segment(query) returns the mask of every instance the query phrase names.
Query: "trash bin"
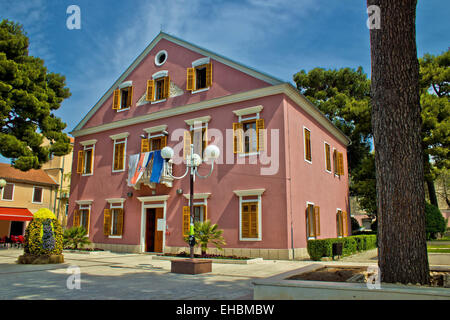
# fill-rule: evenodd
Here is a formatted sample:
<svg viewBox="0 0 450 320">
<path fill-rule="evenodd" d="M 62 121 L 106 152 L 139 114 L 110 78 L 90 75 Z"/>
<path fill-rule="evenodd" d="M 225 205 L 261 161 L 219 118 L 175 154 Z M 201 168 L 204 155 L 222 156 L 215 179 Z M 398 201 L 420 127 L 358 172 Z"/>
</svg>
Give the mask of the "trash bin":
<svg viewBox="0 0 450 320">
<path fill-rule="evenodd" d="M 333 243 L 332 246 L 332 253 L 333 257 L 336 256 L 342 256 L 343 248 L 343 244 L 341 243 Z"/>
</svg>

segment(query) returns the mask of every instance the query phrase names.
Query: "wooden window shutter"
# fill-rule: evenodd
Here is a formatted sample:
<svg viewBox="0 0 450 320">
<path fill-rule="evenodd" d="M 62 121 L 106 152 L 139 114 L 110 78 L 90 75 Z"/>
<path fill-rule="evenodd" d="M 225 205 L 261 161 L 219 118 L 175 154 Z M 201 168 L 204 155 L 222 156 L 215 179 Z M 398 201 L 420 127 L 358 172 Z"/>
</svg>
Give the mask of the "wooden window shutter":
<svg viewBox="0 0 450 320">
<path fill-rule="evenodd" d="M 124 215 L 124 211 L 121 207 L 120 209 L 116 209 L 118 210 L 117 221 L 117 235 L 123 235 L 123 229 Z"/>
<path fill-rule="evenodd" d="M 133 86 L 130 86 L 128 89 L 127 103 L 126 105 L 127 107 L 131 107 L 132 105 L 133 90 Z"/>
<path fill-rule="evenodd" d="M 122 170 L 125 168 L 124 161 L 125 163 L 125 143 L 123 143 L 119 144 L 120 148 L 119 147 L 120 152 L 119 150 L 120 155 L 119 160 L 119 169 Z"/>
<path fill-rule="evenodd" d="M 169 99 L 170 91 L 170 77 L 168 76 L 166 77 L 164 77 L 164 81 L 163 94 L 163 98 L 167 99 L 168 97 Z"/>
<path fill-rule="evenodd" d="M 118 170 L 120 169 L 119 165 L 120 165 L 120 146 L 122 144 L 115 144 L 114 147 L 114 162 L 113 164 L 114 170 Z"/>
<path fill-rule="evenodd" d="M 182 231 L 184 236 L 188 236 L 189 235 L 190 223 L 190 207 L 188 206 L 183 206 L 182 225 Z"/>
<path fill-rule="evenodd" d="M 241 230 L 242 238 L 250 238 L 250 205 L 244 204 L 242 205 L 241 222 Z"/>
<path fill-rule="evenodd" d="M 326 170 L 331 171 L 331 158 L 330 149 L 330 145 L 326 144 L 325 145 L 325 150 L 326 166 Z"/>
<path fill-rule="evenodd" d="M 242 153 L 244 152 L 243 147 L 243 124 L 241 123 L 233 123 L 233 147 L 234 153 Z"/>
<path fill-rule="evenodd" d="M 82 174 L 84 170 L 84 152 L 85 151 L 82 150 L 78 151 L 77 168 L 77 173 Z"/>
<path fill-rule="evenodd" d="M 112 219 L 111 210 L 109 209 L 104 209 L 104 221 L 103 232 L 105 236 L 109 236 L 111 233 L 111 227 Z"/>
<path fill-rule="evenodd" d="M 207 211 L 207 206 L 205 205 L 203 205 L 203 209 L 204 213 L 203 219 L 205 222 L 208 218 Z"/>
<path fill-rule="evenodd" d="M 154 80 L 147 80 L 147 84 L 146 99 L 148 101 L 154 101 Z"/>
<path fill-rule="evenodd" d="M 85 210 L 87 213 L 87 220 L 86 218 L 87 223 L 86 228 L 87 234 L 89 234 L 90 220 L 90 210 Z"/>
<path fill-rule="evenodd" d="M 206 65 L 206 87 L 211 87 L 212 85 L 212 63 L 210 63 Z"/>
<path fill-rule="evenodd" d="M 258 212 L 259 208 L 258 207 L 258 203 L 257 203 L 250 205 L 250 237 L 253 238 L 258 238 Z"/>
<path fill-rule="evenodd" d="M 191 149 L 191 132 L 189 131 L 185 131 L 184 134 L 184 141 L 183 154 L 183 158 L 186 159 L 190 155 Z"/>
<path fill-rule="evenodd" d="M 264 119 L 258 119 L 257 121 L 256 119 L 257 138 L 257 147 L 258 151 L 262 151 L 265 150 L 265 135 L 266 133 Z"/>
<path fill-rule="evenodd" d="M 338 170 L 339 170 L 338 174 L 340 175 L 344 175 L 344 171 L 343 158 L 343 153 L 338 153 Z"/>
<path fill-rule="evenodd" d="M 195 90 L 195 69 L 193 68 L 188 68 L 187 71 L 187 79 L 186 90 L 190 90 L 191 91 Z"/>
<path fill-rule="evenodd" d="M 150 150 L 150 144 L 149 139 L 145 138 L 141 138 L 141 153 L 149 152 Z"/>
<path fill-rule="evenodd" d="M 320 207 L 318 206 L 314 206 L 314 214 L 315 230 L 315 234 L 316 236 L 320 236 Z"/>
<path fill-rule="evenodd" d="M 161 149 L 167 146 L 167 136 L 163 136 L 165 137 L 162 137 L 161 142 Z"/>
<path fill-rule="evenodd" d="M 309 130 L 305 128 L 304 130 L 305 138 L 305 158 L 309 161 L 313 160 L 312 159 L 311 152 L 311 143 L 310 132 Z"/>
<path fill-rule="evenodd" d="M 120 89 L 115 89 L 113 95 L 113 105 L 112 109 L 116 110 L 120 109 Z"/>
<path fill-rule="evenodd" d="M 343 236 L 348 236 L 348 227 L 347 212 L 343 211 L 342 213 L 343 217 L 342 222 L 343 220 Z"/>
<path fill-rule="evenodd" d="M 78 210 L 74 210 L 73 219 L 73 225 L 74 227 L 78 227 L 80 224 L 80 212 Z"/>
</svg>

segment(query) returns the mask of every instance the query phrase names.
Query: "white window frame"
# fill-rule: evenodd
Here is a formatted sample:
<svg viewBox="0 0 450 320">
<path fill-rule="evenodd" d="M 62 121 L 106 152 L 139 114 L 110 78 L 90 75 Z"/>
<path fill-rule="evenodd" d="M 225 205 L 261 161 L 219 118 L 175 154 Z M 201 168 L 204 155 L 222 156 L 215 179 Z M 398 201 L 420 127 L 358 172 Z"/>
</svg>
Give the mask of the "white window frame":
<svg viewBox="0 0 450 320">
<path fill-rule="evenodd" d="M 120 172 L 124 172 L 126 169 L 126 162 L 127 156 L 126 158 L 127 150 L 127 138 L 129 135 L 128 131 L 123 133 L 115 135 L 111 135 L 110 137 L 113 141 L 113 148 L 112 167 L 112 171 L 113 173 Z M 123 157 L 124 157 L 123 161 L 124 165 L 123 169 L 119 170 L 114 170 L 115 149 L 116 144 L 117 144 L 124 144 L 124 153 Z"/>
<path fill-rule="evenodd" d="M 122 104 L 122 89 L 123 89 L 127 88 L 132 87 L 132 82 L 131 80 L 121 83 L 118 87 L 118 88 L 120 91 L 120 104 Z M 115 111 L 120 112 L 130 110 L 131 106 L 130 107 L 118 109 Z"/>
<path fill-rule="evenodd" d="M 239 241 L 262 241 L 262 195 L 266 189 L 261 189 L 239 190 L 232 191 L 239 197 Z M 248 203 L 251 202 L 258 202 L 258 238 L 242 238 L 242 203 Z M 254 199 L 243 199 L 243 197 L 258 197 Z"/>
<path fill-rule="evenodd" d="M 162 66 L 166 61 L 167 63 L 168 55 L 168 54 L 166 50 L 162 50 L 160 51 L 155 55 L 155 59 L 154 62 L 157 67 L 158 67 Z M 164 61 L 160 63 L 158 62 L 160 55 L 163 55 L 161 54 L 165 54 L 166 57 Z"/>
<path fill-rule="evenodd" d="M 306 163 L 312 164 L 312 151 L 311 134 L 311 130 L 305 126 L 303 126 L 302 135 L 303 139 L 304 153 L 304 159 Z M 305 129 L 309 131 L 310 135 L 310 136 L 311 160 L 306 159 L 306 150 Z"/>
<path fill-rule="evenodd" d="M 255 106 L 241 109 L 235 110 L 233 112 L 237 117 L 238 115 L 238 123 L 241 123 L 247 121 L 260 119 L 260 114 L 263 109 L 263 105 L 259 105 Z M 238 153 L 237 156 L 240 157 L 248 157 L 258 155 L 260 155 L 260 151 L 255 151 L 257 152 L 243 153 Z M 243 142 L 245 148 L 245 138 Z M 245 135 L 245 131 L 243 134 Z"/>
<path fill-rule="evenodd" d="M 192 67 L 195 70 L 196 67 L 211 63 L 210 62 L 210 57 L 205 57 L 196 60 L 192 62 Z M 209 90 L 210 88 L 211 87 L 208 87 L 204 88 L 196 90 L 192 90 L 191 93 L 192 94 L 204 92 Z M 196 84 L 195 82 L 195 86 L 196 88 Z"/>
<path fill-rule="evenodd" d="M 332 174 L 333 164 L 332 154 L 332 150 L 331 146 L 328 142 L 324 141 L 324 153 L 325 171 L 330 174 Z M 328 145 L 330 149 L 330 167 L 331 171 L 327 170 L 326 153 L 326 145 Z"/>
<path fill-rule="evenodd" d="M 311 202 L 307 201 L 306 204 L 306 210 L 307 210 L 309 205 L 312 205 L 313 207 L 313 217 L 314 215 L 314 206 L 315 206 L 313 202 Z M 309 228 L 308 223 L 309 222 L 308 219 L 309 215 L 307 214 L 305 217 L 305 223 L 307 227 L 308 228 Z M 308 233 L 307 231 L 307 241 L 308 240 L 314 240 L 317 238 L 315 237 L 310 237 Z M 314 223 L 315 225 L 315 220 Z M 307 228 L 306 232 L 307 230 L 308 230 Z"/>
<path fill-rule="evenodd" d="M 92 213 L 91 207 L 91 203 L 79 203 L 80 220 L 80 226 L 83 226 L 81 225 L 82 217 L 82 210 L 89 210 L 88 228 L 90 229 L 91 223 L 90 225 L 91 211 Z M 89 236 L 89 230 L 87 230 L 87 232 L 86 236 Z"/>
<path fill-rule="evenodd" d="M 114 224 L 114 216 L 112 210 L 115 209 L 124 209 L 124 205 L 125 199 L 123 198 L 112 198 L 110 199 L 106 199 L 109 204 L 110 204 L 111 216 L 111 225 L 110 234 L 108 237 L 108 238 L 115 239 L 122 239 L 123 235 L 123 232 L 122 235 L 112 235 Z"/>
<path fill-rule="evenodd" d="M 4 199 L 4 192 L 6 185 L 2 188 L 2 192 L 0 193 L 2 193 L 1 198 L 3 201 L 14 201 L 14 200 L 15 184 L 13 183 L 7 183 L 8 186 L 8 184 L 12 185 L 12 199 Z"/>
<path fill-rule="evenodd" d="M 90 176 L 94 174 L 94 170 L 95 154 L 95 145 L 97 141 L 96 139 L 91 139 L 93 140 L 89 140 L 81 142 L 80 143 L 83 147 L 83 151 L 85 151 L 91 149 L 92 149 L 92 154 L 91 171 L 92 172 L 88 174 L 86 172 L 85 174 L 86 154 L 84 154 L 84 159 L 83 171 L 82 176 Z"/>
<path fill-rule="evenodd" d="M 37 204 L 41 204 L 43 203 L 44 193 L 44 187 L 38 186 L 33 186 L 32 203 Z M 40 202 L 36 202 L 34 201 L 35 195 L 34 197 L 35 193 L 35 189 L 37 188 L 40 188 L 42 190 L 41 193 L 41 200 Z"/>
<path fill-rule="evenodd" d="M 207 210 L 207 199 L 210 197 L 211 193 L 194 193 L 193 207 L 194 206 L 205 206 L 206 210 Z M 188 200 L 188 204 L 190 207 L 190 194 L 183 194 L 183 196 Z M 205 212 L 203 212 L 203 222 L 206 221 L 205 218 Z"/>
<path fill-rule="evenodd" d="M 190 132 L 192 137 L 193 137 L 192 133 L 195 129 L 196 130 L 202 129 L 200 130 L 206 129 L 207 132 L 208 130 L 208 124 L 211 119 L 211 116 L 205 116 L 201 117 L 192 119 L 184 120 L 187 125 L 189 125 L 189 132 Z M 202 156 L 201 154 L 202 160 L 206 160 L 206 155 L 205 157 L 204 153 L 205 150 L 202 150 Z M 193 141 L 193 139 L 191 139 L 191 144 Z M 202 148 L 203 146 L 203 139 L 202 141 Z M 206 145 L 205 149 L 208 146 Z"/>
<path fill-rule="evenodd" d="M 338 160 L 336 157 L 336 162 L 335 164 L 333 159 L 332 157 L 332 161 L 333 166 L 332 168 L 332 172 L 334 176 L 334 177 L 338 177 L 338 178 L 340 177 L 339 174 L 336 173 L 336 168 Z M 332 156 L 333 157 L 334 153 L 335 149 L 338 154 L 338 152 L 336 148 L 333 148 Z"/>
<path fill-rule="evenodd" d="M 157 72 L 152 75 L 152 80 L 154 80 L 155 82 L 155 86 L 154 86 L 152 94 L 153 94 L 152 99 L 155 99 L 156 97 L 156 81 L 160 79 L 168 76 L 169 74 L 170 73 L 166 70 L 162 70 Z M 166 98 L 162 99 L 160 99 L 155 101 L 151 101 L 151 104 L 155 104 L 164 102 L 168 99 Z M 170 82 L 169 85 L 170 87 Z"/>
</svg>

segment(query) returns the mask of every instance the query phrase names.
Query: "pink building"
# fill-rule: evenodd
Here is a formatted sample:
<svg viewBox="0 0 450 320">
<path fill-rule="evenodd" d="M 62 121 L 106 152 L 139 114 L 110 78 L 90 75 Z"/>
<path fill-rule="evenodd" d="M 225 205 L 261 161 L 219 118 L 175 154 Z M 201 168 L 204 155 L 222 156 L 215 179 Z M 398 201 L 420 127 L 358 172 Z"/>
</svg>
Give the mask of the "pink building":
<svg viewBox="0 0 450 320">
<path fill-rule="evenodd" d="M 201 154 L 209 143 L 217 145 L 222 152 L 209 178 L 195 180 L 194 208 L 196 220 L 210 220 L 224 230 L 225 254 L 276 259 L 299 259 L 307 257 L 307 239 L 343 236 L 349 234 L 348 201 L 348 180 L 346 148 L 350 141 L 312 104 L 291 85 L 185 41 L 161 32 L 103 96 L 71 133 L 75 138 L 68 223 L 85 226 L 95 247 L 124 252 L 176 252 L 189 249 L 183 238 L 188 229 L 189 179 L 173 180 L 170 175 L 181 176 L 186 168 L 183 158 L 183 146 L 193 142 L 195 153 Z M 167 145 L 175 150 L 173 162 L 162 162 L 158 150 Z M 140 177 L 136 172 L 136 161 L 145 162 L 151 158 Z M 198 170 L 204 176 L 209 172 L 211 161 L 207 160 Z"/>
</svg>

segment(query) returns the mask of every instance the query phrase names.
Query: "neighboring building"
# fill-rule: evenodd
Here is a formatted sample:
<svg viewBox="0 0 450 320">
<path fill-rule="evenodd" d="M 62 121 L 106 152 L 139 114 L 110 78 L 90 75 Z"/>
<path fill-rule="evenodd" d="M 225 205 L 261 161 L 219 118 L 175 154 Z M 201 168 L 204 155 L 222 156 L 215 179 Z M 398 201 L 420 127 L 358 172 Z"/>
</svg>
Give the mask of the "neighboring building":
<svg viewBox="0 0 450 320">
<path fill-rule="evenodd" d="M 42 169 L 57 182 L 59 186 L 56 197 L 57 199 L 55 208 L 54 212 L 60 222 L 62 226 L 66 226 L 67 222 L 68 208 L 69 204 L 70 184 L 72 165 L 73 154 L 72 152 L 64 156 L 51 156 L 49 161 L 42 165 Z M 70 137 L 70 141 L 73 147 L 74 139 Z M 48 143 L 46 138 L 44 144 Z"/>
<path fill-rule="evenodd" d="M 276 259 L 299 259 L 307 256 L 307 240 L 349 235 L 350 228 L 346 148 L 350 140 L 292 85 L 179 39 L 161 32 L 103 96 L 71 133 L 75 137 L 69 209 L 69 225 L 82 225 L 87 228 L 93 246 L 115 251 L 136 252 L 176 252 L 188 248 L 183 238 L 189 227 L 189 179 L 173 180 L 168 173 L 173 170 L 175 176 L 182 176 L 186 167 L 178 162 L 185 146 L 194 143 L 194 152 L 201 154 L 209 141 L 219 146 L 222 154 L 208 179 L 196 178 L 194 200 L 196 220 L 210 220 L 224 230 L 225 254 Z M 158 151 L 166 145 L 173 147 L 177 156 L 172 163 L 164 163 L 160 172 L 161 161 Z M 153 157 L 142 176 L 134 175 L 137 161 L 146 161 L 149 155 Z M 209 172 L 210 164 L 202 164 L 199 171 L 203 176 Z"/>
<path fill-rule="evenodd" d="M 53 211 L 56 205 L 56 195 L 58 184 L 48 175 L 42 170 L 30 170 L 26 172 L 13 168 L 10 164 L 0 163 L 0 179 L 6 180 L 7 184 L 1 191 L 0 206 L 0 237 L 24 234 L 25 227 L 32 218 L 32 214 L 41 208 L 47 208 Z"/>
</svg>

